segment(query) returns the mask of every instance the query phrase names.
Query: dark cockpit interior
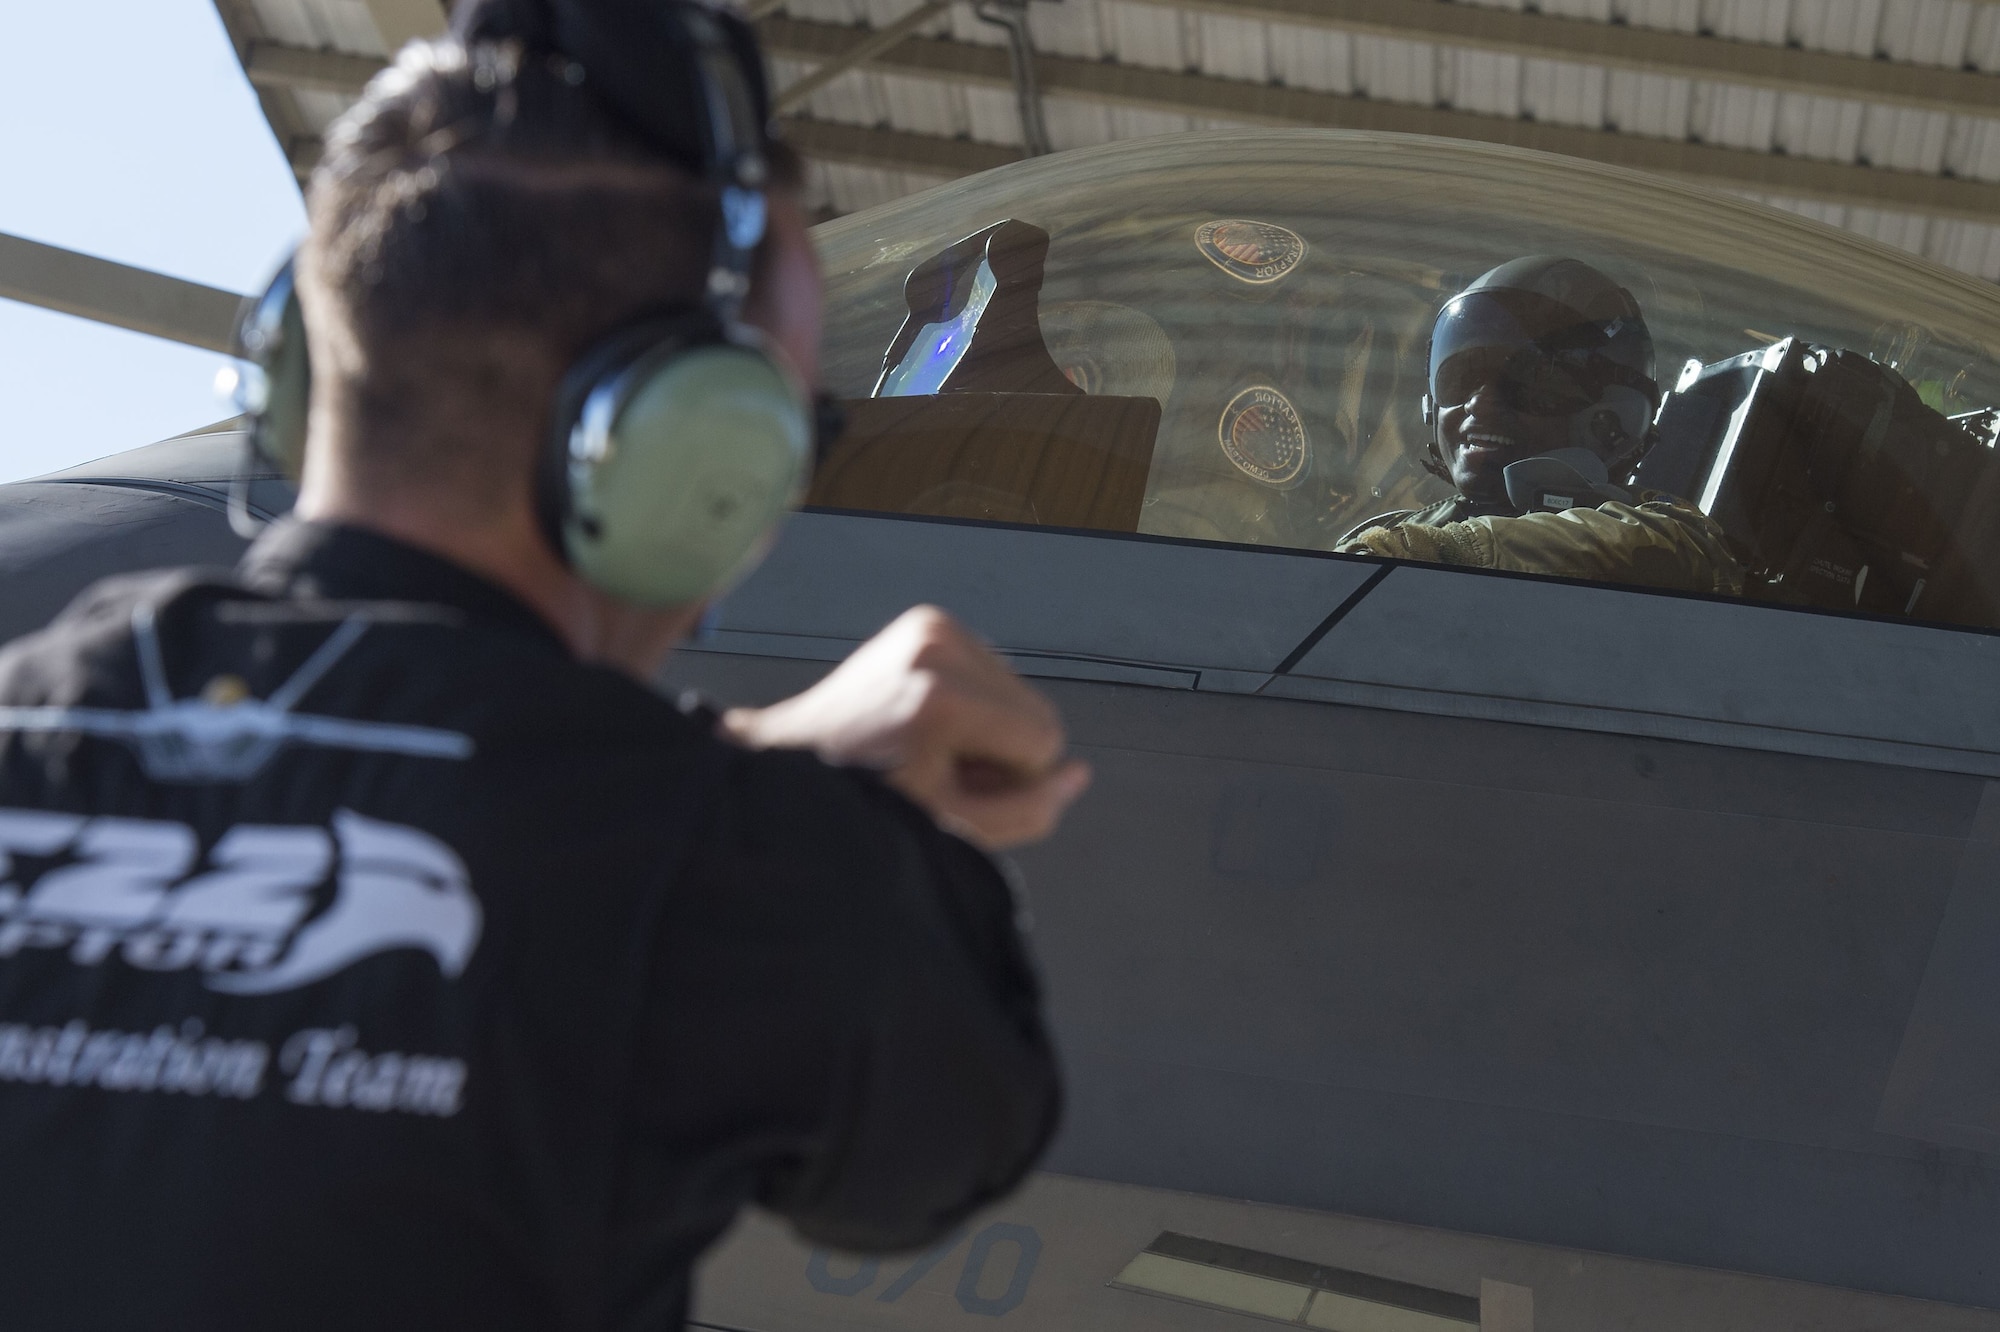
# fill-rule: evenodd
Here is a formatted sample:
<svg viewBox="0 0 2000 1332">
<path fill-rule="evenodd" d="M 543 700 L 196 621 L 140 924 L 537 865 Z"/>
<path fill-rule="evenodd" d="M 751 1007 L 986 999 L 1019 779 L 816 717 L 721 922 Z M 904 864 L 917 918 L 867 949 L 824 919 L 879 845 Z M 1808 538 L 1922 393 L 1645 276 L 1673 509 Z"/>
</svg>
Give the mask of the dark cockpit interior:
<svg viewBox="0 0 2000 1332">
<path fill-rule="evenodd" d="M 1791 337 L 1706 365 L 1690 361 L 1662 409 L 1659 445 L 1638 465 L 1639 484 L 1686 497 L 1721 525 L 1754 577 L 1745 593 L 1778 601 L 1834 609 L 1855 609 L 1981 627 L 2000 626 L 1993 594 L 2000 585 L 2000 549 L 1994 545 L 1996 412 L 1986 407 L 1946 416 L 1895 368 L 1854 349 L 1815 345 Z"/>
</svg>

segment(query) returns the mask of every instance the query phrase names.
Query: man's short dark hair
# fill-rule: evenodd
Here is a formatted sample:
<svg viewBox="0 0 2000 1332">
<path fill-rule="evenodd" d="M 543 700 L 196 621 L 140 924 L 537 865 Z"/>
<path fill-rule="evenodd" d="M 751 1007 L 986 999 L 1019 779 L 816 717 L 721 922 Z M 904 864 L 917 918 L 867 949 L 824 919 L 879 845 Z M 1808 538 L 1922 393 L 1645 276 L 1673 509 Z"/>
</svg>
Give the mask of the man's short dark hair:
<svg viewBox="0 0 2000 1332">
<path fill-rule="evenodd" d="M 718 207 L 712 189 L 663 158 L 592 89 L 586 71 L 560 55 L 524 51 L 517 43 L 411 44 L 331 131 L 308 190 L 310 232 L 299 267 L 319 374 L 315 409 L 332 411 L 351 462 L 387 484 L 446 484 L 475 505 L 502 498 L 522 474 L 523 459 L 495 456 L 495 439 L 519 440 L 522 415 L 543 415 L 562 373 L 585 348 L 625 322 L 701 298 Z M 778 179 L 796 184 L 796 160 L 779 153 Z"/>
</svg>

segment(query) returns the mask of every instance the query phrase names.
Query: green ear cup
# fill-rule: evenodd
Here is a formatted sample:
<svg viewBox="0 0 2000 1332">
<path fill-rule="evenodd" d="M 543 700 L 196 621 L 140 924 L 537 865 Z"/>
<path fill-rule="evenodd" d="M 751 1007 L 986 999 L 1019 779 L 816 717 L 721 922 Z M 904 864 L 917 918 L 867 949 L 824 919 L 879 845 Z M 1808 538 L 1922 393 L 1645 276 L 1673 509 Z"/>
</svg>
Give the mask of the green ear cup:
<svg viewBox="0 0 2000 1332">
<path fill-rule="evenodd" d="M 303 468 L 311 383 L 311 370 L 301 309 L 295 294 L 286 300 L 282 316 L 282 330 L 274 357 L 266 364 L 267 394 L 264 410 L 259 417 L 258 444 L 289 479 L 298 482 Z"/>
<path fill-rule="evenodd" d="M 311 384 L 311 370 L 301 308 L 294 288 L 292 263 L 288 261 L 276 274 L 263 295 L 247 313 L 238 336 L 243 354 L 257 366 L 256 387 L 242 402 L 253 418 L 254 443 L 293 482 L 298 481 L 303 467 Z"/>
<path fill-rule="evenodd" d="M 723 590 L 760 558 L 782 514 L 802 497 L 813 433 L 800 395 L 782 370 L 758 349 L 724 343 L 678 353 L 653 366 L 635 365 L 629 390 L 617 395 L 614 420 L 594 423 L 588 411 L 572 437 L 568 466 L 571 508 L 562 533 L 571 564 L 587 581 L 623 600 L 654 607 L 693 603 Z"/>
</svg>

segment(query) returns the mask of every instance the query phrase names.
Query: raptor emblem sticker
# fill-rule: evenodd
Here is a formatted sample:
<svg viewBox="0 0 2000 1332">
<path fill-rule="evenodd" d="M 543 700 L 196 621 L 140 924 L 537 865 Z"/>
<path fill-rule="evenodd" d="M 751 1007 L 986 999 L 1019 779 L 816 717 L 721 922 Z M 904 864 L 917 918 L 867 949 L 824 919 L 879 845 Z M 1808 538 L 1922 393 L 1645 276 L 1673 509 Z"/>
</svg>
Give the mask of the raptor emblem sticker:
<svg viewBox="0 0 2000 1332">
<path fill-rule="evenodd" d="M 66 949 L 77 966 L 97 966 L 115 955 L 145 971 L 198 970 L 211 990 L 237 994 L 269 994 L 311 984 L 376 954 L 398 950 L 426 951 L 446 980 L 463 974 L 482 934 L 483 909 L 455 850 L 423 830 L 336 810 L 330 826 L 238 825 L 226 831 L 203 856 L 195 829 L 174 822 L 0 808 L 0 962 L 28 949 Z"/>
<path fill-rule="evenodd" d="M 1299 483 L 1309 458 L 1309 445 L 1303 421 L 1291 401 L 1276 387 L 1254 386 L 1239 392 L 1222 411 L 1218 429 L 1220 447 L 1233 465 L 1253 479 L 1280 489 L 1289 489 Z"/>
<path fill-rule="evenodd" d="M 1206 222 L 1196 227 L 1195 244 L 1204 257 L 1233 278 L 1252 285 L 1267 285 L 1283 279 L 1299 265 L 1307 250 L 1306 242 L 1297 233 L 1276 224 L 1244 219 L 1231 219 Z"/>
</svg>

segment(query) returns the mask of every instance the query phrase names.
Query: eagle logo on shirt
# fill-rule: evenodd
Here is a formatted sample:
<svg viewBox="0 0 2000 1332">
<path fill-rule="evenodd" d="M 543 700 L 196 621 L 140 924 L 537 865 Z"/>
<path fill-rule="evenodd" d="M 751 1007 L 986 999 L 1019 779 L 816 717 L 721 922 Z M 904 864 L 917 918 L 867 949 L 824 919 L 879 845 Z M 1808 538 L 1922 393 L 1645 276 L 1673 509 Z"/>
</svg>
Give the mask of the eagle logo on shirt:
<svg viewBox="0 0 2000 1332">
<path fill-rule="evenodd" d="M 480 937 L 484 915 L 462 860 L 448 845 L 425 831 L 339 810 L 328 827 L 245 824 L 230 828 L 203 856 L 193 828 L 165 821 L 0 808 L 0 960 L 30 949 L 66 949 L 76 965 L 97 966 L 115 955 L 134 968 L 160 971 L 199 970 L 210 989 L 237 994 L 263 994 L 292 989 L 326 978 L 369 956 L 401 948 L 428 952 L 446 980 L 464 973 Z"/>
</svg>

